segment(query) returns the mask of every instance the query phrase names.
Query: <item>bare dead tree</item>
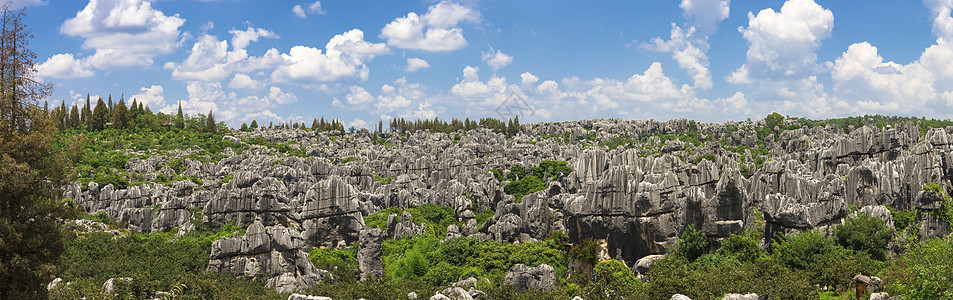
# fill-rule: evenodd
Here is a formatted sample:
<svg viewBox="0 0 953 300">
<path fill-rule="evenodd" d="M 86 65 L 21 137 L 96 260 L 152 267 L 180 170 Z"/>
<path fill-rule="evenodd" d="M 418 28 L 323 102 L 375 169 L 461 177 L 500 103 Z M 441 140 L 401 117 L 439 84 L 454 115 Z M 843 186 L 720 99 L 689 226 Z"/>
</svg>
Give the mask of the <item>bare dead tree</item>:
<svg viewBox="0 0 953 300">
<path fill-rule="evenodd" d="M 41 82 L 34 75 L 36 71 L 36 54 L 28 48 L 30 40 L 34 37 L 30 29 L 24 22 L 26 15 L 25 9 L 12 9 L 8 1 L 2 7 L 2 17 L 0 17 L 0 131 L 6 134 L 16 131 L 28 131 L 34 122 L 33 117 L 38 115 L 30 112 L 38 107 L 39 101 L 48 96 L 52 90 L 52 85 Z"/>
</svg>

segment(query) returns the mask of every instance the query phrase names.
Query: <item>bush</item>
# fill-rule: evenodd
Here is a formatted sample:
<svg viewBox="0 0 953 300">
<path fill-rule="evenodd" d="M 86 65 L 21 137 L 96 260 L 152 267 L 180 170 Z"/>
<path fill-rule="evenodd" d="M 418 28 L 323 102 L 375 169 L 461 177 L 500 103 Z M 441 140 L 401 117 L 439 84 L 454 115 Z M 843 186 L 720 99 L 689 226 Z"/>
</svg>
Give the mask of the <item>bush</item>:
<svg viewBox="0 0 953 300">
<path fill-rule="evenodd" d="M 685 258 L 690 261 L 693 261 L 704 254 L 707 253 L 709 244 L 706 236 L 703 232 L 695 230 L 693 226 L 689 225 L 682 234 L 675 246 L 672 250 L 672 254 L 678 256 Z"/>
<path fill-rule="evenodd" d="M 722 244 L 716 252 L 720 255 L 731 256 L 742 262 L 753 262 L 763 257 L 765 253 L 760 249 L 759 236 L 760 232 L 752 230 L 742 234 L 731 234 Z"/>
<path fill-rule="evenodd" d="M 594 271 L 596 278 L 596 282 L 612 287 L 617 287 L 640 284 L 641 282 L 635 275 L 633 271 L 622 262 L 618 260 L 612 259 L 600 262 L 595 266 Z"/>
<path fill-rule="evenodd" d="M 848 218 L 844 224 L 836 227 L 834 230 L 834 235 L 840 245 L 848 249 L 868 254 L 873 258 L 882 261 L 887 259 L 888 245 L 893 238 L 894 231 L 886 225 L 881 219 L 869 216 L 868 214 L 863 214 L 856 218 Z"/>
<path fill-rule="evenodd" d="M 950 259 L 950 255 L 953 251 L 953 236 L 946 237 L 927 240 L 915 244 L 902 254 L 886 268 L 884 277 L 886 290 L 891 294 L 898 294 L 903 295 L 904 299 L 953 299 L 953 281 L 949 280 L 953 277 L 953 260 Z"/>
<path fill-rule="evenodd" d="M 309 253 L 309 260 L 316 268 L 330 271 L 335 276 L 335 281 L 346 282 L 355 282 L 360 276 L 356 257 L 358 248 L 356 243 L 349 248 L 345 249 L 338 249 L 316 248 Z"/>
<path fill-rule="evenodd" d="M 591 238 L 587 238 L 576 243 L 571 247 L 568 254 L 570 258 L 576 260 L 590 263 L 594 263 L 597 261 L 597 257 L 596 257 L 599 245 L 597 240 Z"/>
</svg>

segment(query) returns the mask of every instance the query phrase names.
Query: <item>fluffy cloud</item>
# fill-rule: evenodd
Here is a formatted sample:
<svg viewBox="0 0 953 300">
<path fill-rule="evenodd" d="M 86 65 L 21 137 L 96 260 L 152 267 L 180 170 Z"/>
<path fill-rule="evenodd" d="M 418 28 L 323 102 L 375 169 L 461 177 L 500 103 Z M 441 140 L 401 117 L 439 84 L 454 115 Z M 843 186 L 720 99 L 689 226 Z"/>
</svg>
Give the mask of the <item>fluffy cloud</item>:
<svg viewBox="0 0 953 300">
<path fill-rule="evenodd" d="M 409 13 L 404 17 L 398 18 L 383 27 L 380 37 L 387 39 L 387 44 L 398 48 L 422 50 L 434 52 L 455 50 L 463 48 L 468 44 L 463 35 L 463 30 L 458 25 L 462 22 L 477 22 L 481 19 L 479 12 L 459 4 L 447 1 L 442 1 L 430 7 L 427 13 L 419 16 L 413 12 Z"/>
<path fill-rule="evenodd" d="M 749 76 L 757 78 L 799 78 L 816 73 L 824 69 L 823 65 L 818 65 L 816 51 L 821 45 L 821 41 L 831 36 L 834 18 L 831 11 L 820 6 L 812 0 L 790 0 L 785 2 L 778 13 L 770 8 L 762 10 L 756 15 L 750 12 L 748 14 L 749 23 L 747 28 L 738 28 L 744 37 L 750 44 L 746 62 L 728 78 L 735 83 L 743 83 L 751 80 Z"/>
<path fill-rule="evenodd" d="M 922 114 L 935 114 L 936 106 L 943 105 L 953 107 L 953 71 L 949 67 L 953 62 L 953 18 L 951 12 L 953 0 L 927 0 L 923 2 L 930 11 L 933 22 L 933 31 L 937 38 L 936 43 L 926 48 L 918 60 L 908 64 L 899 64 L 881 57 L 876 47 L 866 42 L 852 44 L 835 62 L 831 73 L 835 86 L 835 96 L 840 101 L 854 103 L 853 111 L 857 113 L 868 112 Z"/>
<path fill-rule="evenodd" d="M 713 86 L 709 68 L 709 63 L 707 52 L 709 48 L 708 37 L 717 28 L 717 24 L 729 16 L 729 0 L 683 0 L 679 6 L 683 11 L 684 16 L 690 21 L 683 26 L 678 26 L 673 22 L 669 40 L 664 40 L 660 37 L 653 38 L 650 43 L 643 45 L 647 49 L 660 52 L 671 52 L 673 58 L 678 64 L 681 69 L 685 70 L 692 79 L 695 88 L 703 90 L 710 90 Z"/>
<path fill-rule="evenodd" d="M 703 34 L 707 35 L 715 31 L 718 23 L 728 18 L 729 14 L 729 6 L 730 0 L 682 0 L 679 6 L 682 9 L 685 16 L 691 19 L 696 29 L 702 31 Z"/>
<path fill-rule="evenodd" d="M 255 90 L 259 89 L 263 87 L 263 83 L 250 77 L 249 75 L 242 73 L 236 73 L 233 77 L 228 86 L 230 88 L 236 89 Z"/>
<path fill-rule="evenodd" d="M 645 45 L 646 48 L 655 51 L 672 53 L 672 57 L 678 64 L 680 68 L 684 69 L 693 80 L 695 88 L 704 90 L 708 90 L 712 88 L 713 84 L 710 73 L 708 68 L 709 64 L 707 53 L 708 45 L 706 40 L 707 36 L 702 39 L 694 37 L 695 32 L 694 27 L 689 28 L 687 32 L 682 28 L 673 23 L 670 38 L 669 40 L 663 40 L 659 37 L 653 38 L 650 44 Z"/>
<path fill-rule="evenodd" d="M 94 73 L 90 68 L 85 60 L 76 60 L 72 54 L 66 53 L 68 54 L 58 54 L 54 55 L 41 64 L 36 66 L 37 76 L 44 78 L 59 78 L 63 79 L 92 77 Z"/>
<path fill-rule="evenodd" d="M 173 52 L 178 48 L 180 35 L 179 29 L 186 21 L 177 15 L 169 16 L 151 7 L 151 2 L 146 0 L 90 0 L 86 7 L 72 18 L 65 21 L 60 28 L 61 33 L 84 38 L 83 48 L 96 50 L 93 55 L 84 59 L 91 65 L 99 69 L 108 69 L 122 67 L 146 67 L 152 65 L 156 56 Z"/>
<path fill-rule="evenodd" d="M 381 87 L 381 92 L 378 98 L 378 102 L 374 105 L 380 112 L 393 112 L 410 106 L 412 102 L 422 99 L 426 95 L 421 84 L 417 83 L 409 83 L 404 76 L 394 81 L 393 85 L 385 84 Z"/>
<path fill-rule="evenodd" d="M 343 78 L 356 78 L 366 79 L 369 71 L 365 64 L 378 55 L 389 53 L 387 46 L 381 43 L 371 43 L 364 41 L 364 33 L 358 29 L 353 29 L 344 33 L 334 36 L 327 44 L 324 52 L 320 49 L 304 46 L 294 46 L 289 53 L 281 55 L 283 61 L 270 76 L 274 82 L 289 82 L 308 83 L 333 81 Z"/>
<path fill-rule="evenodd" d="M 408 58 L 407 60 L 407 64 L 406 71 L 409 72 L 414 72 L 421 69 L 429 68 L 430 66 L 428 62 L 426 60 L 418 58 Z"/>
<path fill-rule="evenodd" d="M 495 71 L 507 66 L 512 63 L 513 57 L 503 53 L 499 50 L 496 50 L 494 53 L 492 47 L 490 52 L 481 52 L 481 59 L 485 62 Z"/>
<path fill-rule="evenodd" d="M 141 103 L 145 106 L 152 108 L 161 108 L 167 105 L 164 96 L 164 88 L 160 85 L 153 85 L 149 87 L 144 87 L 140 88 L 140 93 L 130 96 L 130 99 L 136 99 L 140 103 Z"/>
<path fill-rule="evenodd" d="M 276 49 L 269 49 L 262 57 L 250 57 L 245 49 L 251 42 L 257 41 L 261 38 L 279 38 L 274 32 L 259 28 L 249 27 L 245 30 L 229 30 L 232 35 L 232 50 L 228 49 L 228 40 L 219 40 L 215 37 L 210 35 L 202 35 L 194 44 L 187 59 L 181 63 L 167 63 L 164 67 L 172 70 L 172 77 L 177 80 L 221 81 L 237 71 L 242 72 L 249 72 L 262 69 L 272 68 L 283 61 Z"/>
<path fill-rule="evenodd" d="M 326 13 L 322 8 L 320 1 L 316 1 L 310 4 L 305 8 L 300 5 L 295 5 L 292 10 L 295 15 L 300 18 L 306 18 L 308 14 L 318 14 L 322 15 Z"/>
<path fill-rule="evenodd" d="M 831 74 L 835 84 L 835 90 L 838 98 L 857 101 L 864 107 L 870 110 L 889 113 L 908 112 L 913 108 L 920 108 L 927 101 L 937 97 L 932 85 L 933 76 L 928 70 L 918 63 L 903 65 L 892 62 L 885 62 L 878 52 L 877 48 L 868 43 L 864 42 L 851 45 L 845 53 L 836 60 Z"/>
<path fill-rule="evenodd" d="M 357 86 L 352 86 L 349 88 L 350 92 L 346 96 L 346 104 L 350 106 L 363 106 L 372 103 L 375 99 L 368 91 L 361 87 Z"/>
<path fill-rule="evenodd" d="M 535 84 L 539 79 L 538 77 L 528 72 L 525 72 L 520 75 L 522 85 L 527 86 L 529 86 Z"/>
</svg>

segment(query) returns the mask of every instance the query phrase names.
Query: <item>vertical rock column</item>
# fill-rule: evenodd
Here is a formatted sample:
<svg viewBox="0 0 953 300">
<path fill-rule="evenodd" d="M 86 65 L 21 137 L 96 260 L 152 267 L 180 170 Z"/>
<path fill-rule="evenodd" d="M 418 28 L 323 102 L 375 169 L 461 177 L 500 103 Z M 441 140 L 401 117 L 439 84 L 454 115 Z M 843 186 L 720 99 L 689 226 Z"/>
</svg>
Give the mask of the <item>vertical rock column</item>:
<svg viewBox="0 0 953 300">
<path fill-rule="evenodd" d="M 357 258 L 359 265 L 359 269 L 361 273 L 361 280 L 365 280 L 373 278 L 379 278 L 382 274 L 383 270 L 382 261 L 382 246 L 383 236 L 381 230 L 377 228 L 368 228 L 360 231 L 359 238 L 359 248 Z"/>
</svg>

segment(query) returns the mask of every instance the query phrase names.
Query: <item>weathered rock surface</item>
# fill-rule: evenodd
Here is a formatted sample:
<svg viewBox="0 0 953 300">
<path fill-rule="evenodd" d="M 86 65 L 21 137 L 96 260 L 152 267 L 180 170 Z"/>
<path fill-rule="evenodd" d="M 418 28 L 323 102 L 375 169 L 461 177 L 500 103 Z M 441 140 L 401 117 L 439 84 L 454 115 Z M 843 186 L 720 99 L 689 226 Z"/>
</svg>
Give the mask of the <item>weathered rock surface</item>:
<svg viewBox="0 0 953 300">
<path fill-rule="evenodd" d="M 308 288 L 318 283 L 325 278 L 331 276 L 329 272 L 315 268 L 308 259 L 308 254 L 301 250 L 304 245 L 304 238 L 295 230 L 278 225 L 265 227 L 259 222 L 254 222 L 247 230 L 244 236 L 231 238 L 223 238 L 215 241 L 212 246 L 208 271 L 217 272 L 226 272 L 249 277 L 254 277 L 260 274 L 274 276 L 265 284 L 270 288 L 282 293 L 291 292 Z"/>
<path fill-rule="evenodd" d="M 755 293 L 741 294 L 736 294 L 732 293 L 730 294 L 726 294 L 720 299 L 725 300 L 757 300 L 759 299 L 759 295 L 755 294 Z"/>
<path fill-rule="evenodd" d="M 359 248 L 357 256 L 358 263 L 361 276 L 361 280 L 365 280 L 373 278 L 379 278 L 383 273 L 382 253 L 383 249 L 383 236 L 381 230 L 376 228 L 361 230 L 360 237 Z"/>
<path fill-rule="evenodd" d="M 529 267 L 523 264 L 516 264 L 508 270 L 504 278 L 504 282 L 513 286 L 518 290 L 545 290 L 554 286 L 556 282 L 555 273 L 555 269 L 547 264 L 541 264 L 536 267 Z"/>
</svg>

